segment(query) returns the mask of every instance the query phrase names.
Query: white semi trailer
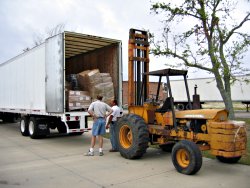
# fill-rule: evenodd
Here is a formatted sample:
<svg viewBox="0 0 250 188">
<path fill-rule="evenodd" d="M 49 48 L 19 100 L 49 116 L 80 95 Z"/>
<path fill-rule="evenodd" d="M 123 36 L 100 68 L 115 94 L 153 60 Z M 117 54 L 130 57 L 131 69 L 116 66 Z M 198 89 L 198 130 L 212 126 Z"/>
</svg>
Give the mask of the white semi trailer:
<svg viewBox="0 0 250 188">
<path fill-rule="evenodd" d="M 43 43 L 1 64 L 0 65 L 0 118 L 3 121 L 14 121 L 17 117 L 21 117 L 20 124 L 20 130 L 22 135 L 34 138 L 44 137 L 49 134 L 51 128 L 53 129 L 57 128 L 59 132 L 74 134 L 81 134 L 89 129 L 87 122 L 88 113 L 84 110 L 78 111 L 70 111 L 67 109 L 66 94 L 66 75 L 75 74 L 87 70 L 98 69 L 102 72 L 111 74 L 114 86 L 114 93 L 118 101 L 122 102 L 122 45 L 121 40 L 112 39 L 101 37 L 70 32 L 65 32 L 49 38 Z"/>
<path fill-rule="evenodd" d="M 195 86 L 197 86 L 197 94 L 199 94 L 202 101 L 213 102 L 222 101 L 222 98 L 216 85 L 215 79 L 210 77 L 211 78 L 206 78 L 188 79 L 188 84 L 192 94 L 194 91 Z M 235 101 L 249 101 L 250 99 L 250 94 L 249 96 L 250 90 L 250 83 L 244 82 L 243 80 L 245 79 L 250 80 L 250 75 L 247 75 L 243 76 L 238 76 L 237 79 L 238 79 L 233 85 L 232 83 L 231 90 L 232 100 Z M 181 81 L 177 80 L 173 80 L 172 82 L 173 88 L 173 92 L 175 92 L 175 100 L 183 100 L 184 95 L 182 93 L 178 92 L 178 88 L 182 88 L 182 84 Z"/>
<path fill-rule="evenodd" d="M 219 102 L 223 101 L 218 89 L 216 86 L 216 82 L 214 78 L 210 77 L 211 78 L 204 78 L 188 79 L 188 84 L 190 89 L 190 93 L 194 95 L 196 87 L 197 93 L 200 97 L 200 101 L 205 102 Z M 243 75 L 241 76 L 237 76 L 237 80 L 231 85 L 231 92 L 232 100 L 235 102 L 241 102 L 246 105 L 247 105 L 247 112 L 248 110 L 248 106 L 250 103 L 250 83 L 243 81 L 246 80 L 250 80 L 250 75 Z M 174 100 L 178 103 L 184 103 L 185 105 L 186 97 L 183 93 L 179 92 L 179 90 L 184 87 L 183 83 L 179 80 L 174 80 L 170 83 L 172 83 L 172 91 L 174 96 L 175 96 Z M 193 87 L 193 92 L 192 90 Z"/>
</svg>

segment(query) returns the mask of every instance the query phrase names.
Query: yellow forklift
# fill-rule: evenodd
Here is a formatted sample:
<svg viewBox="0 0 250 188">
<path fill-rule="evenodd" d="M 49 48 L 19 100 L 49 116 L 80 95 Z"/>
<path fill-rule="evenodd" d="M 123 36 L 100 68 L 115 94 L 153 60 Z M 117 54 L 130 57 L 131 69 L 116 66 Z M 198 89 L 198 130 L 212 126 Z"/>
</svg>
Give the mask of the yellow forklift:
<svg viewBox="0 0 250 188">
<path fill-rule="evenodd" d="M 119 152 L 124 158 L 131 159 L 141 158 L 145 154 L 149 144 L 158 144 L 165 151 L 171 151 L 172 162 L 178 172 L 189 175 L 197 173 L 200 169 L 202 165 L 202 150 L 210 150 L 210 153 L 215 156 L 219 161 L 227 163 L 236 163 L 246 152 L 246 147 L 247 139 L 245 122 L 239 121 L 232 121 L 228 120 L 228 112 L 223 109 L 193 109 L 193 105 L 190 99 L 187 80 L 187 70 L 165 69 L 149 72 L 149 57 L 149 45 L 147 32 L 134 29 L 130 29 L 129 52 L 128 105 L 128 114 L 124 115 L 118 122 L 116 132 L 118 140 Z M 182 77 L 185 85 L 184 91 L 178 91 L 187 93 L 188 109 L 178 110 L 175 106 L 174 99 L 171 88 L 171 77 Z M 158 77 L 158 85 L 156 93 L 153 98 L 149 99 L 149 76 Z M 162 84 L 162 78 L 166 78 L 168 96 L 162 104 L 159 102 L 160 88 Z"/>
</svg>

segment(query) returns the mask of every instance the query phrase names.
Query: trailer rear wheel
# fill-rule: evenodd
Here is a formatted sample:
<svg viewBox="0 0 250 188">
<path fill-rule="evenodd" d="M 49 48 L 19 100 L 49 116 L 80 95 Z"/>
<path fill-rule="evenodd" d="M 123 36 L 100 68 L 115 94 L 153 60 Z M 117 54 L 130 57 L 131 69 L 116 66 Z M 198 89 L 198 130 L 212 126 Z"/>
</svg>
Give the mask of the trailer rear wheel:
<svg viewBox="0 0 250 188">
<path fill-rule="evenodd" d="M 144 121 L 140 116 L 133 114 L 127 114 L 129 115 L 125 115 L 118 121 L 117 126 L 116 133 L 118 140 L 118 145 L 120 153 L 124 158 L 130 159 L 134 159 L 142 157 L 148 147 L 149 137 L 149 133 L 146 125 Z"/>
<path fill-rule="evenodd" d="M 216 156 L 217 159 L 221 162 L 230 164 L 237 163 L 241 158 L 241 156 L 236 157 L 232 157 L 228 158 L 230 157 Z"/>
<path fill-rule="evenodd" d="M 57 129 L 59 133 L 64 133 L 62 134 L 67 133 L 67 129 L 64 122 L 58 122 L 57 127 Z"/>
<path fill-rule="evenodd" d="M 202 157 L 201 152 L 198 146 L 194 143 L 190 141 L 186 140 L 182 140 L 174 145 L 172 152 L 172 161 L 177 171 L 181 173 L 189 175 L 197 173 L 200 169 L 202 165 Z"/>
<path fill-rule="evenodd" d="M 20 131 L 23 136 L 29 136 L 29 118 L 27 116 L 23 116 L 21 119 L 20 124 Z"/>
<path fill-rule="evenodd" d="M 4 113 L 3 118 L 2 117 L 3 122 L 14 123 L 16 123 L 18 119 L 19 115 L 15 113 Z"/>
<path fill-rule="evenodd" d="M 32 139 L 40 138 L 44 137 L 49 134 L 49 129 L 45 119 L 41 119 L 33 117 L 31 117 L 29 123 L 29 134 Z"/>
<path fill-rule="evenodd" d="M 32 139 L 38 138 L 39 137 L 38 134 L 37 126 L 38 126 L 36 118 L 32 117 L 31 116 L 29 123 L 29 134 Z"/>
</svg>

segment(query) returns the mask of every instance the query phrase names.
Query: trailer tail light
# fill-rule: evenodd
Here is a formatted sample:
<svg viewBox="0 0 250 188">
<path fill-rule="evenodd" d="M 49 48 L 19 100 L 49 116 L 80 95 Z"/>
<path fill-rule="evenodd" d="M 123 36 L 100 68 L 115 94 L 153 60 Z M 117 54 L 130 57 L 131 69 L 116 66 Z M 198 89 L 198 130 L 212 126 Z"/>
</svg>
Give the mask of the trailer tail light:
<svg viewBox="0 0 250 188">
<path fill-rule="evenodd" d="M 66 119 L 68 121 L 70 121 L 70 116 L 67 116 Z"/>
<path fill-rule="evenodd" d="M 79 116 L 75 116 L 75 120 L 78 121 L 79 120 Z"/>
</svg>

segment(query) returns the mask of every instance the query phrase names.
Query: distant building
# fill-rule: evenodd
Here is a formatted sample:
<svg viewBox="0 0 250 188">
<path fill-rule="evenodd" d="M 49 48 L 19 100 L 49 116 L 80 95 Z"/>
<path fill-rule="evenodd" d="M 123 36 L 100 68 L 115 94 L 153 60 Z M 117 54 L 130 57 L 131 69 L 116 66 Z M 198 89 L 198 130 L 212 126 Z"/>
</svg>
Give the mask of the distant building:
<svg viewBox="0 0 250 188">
<path fill-rule="evenodd" d="M 192 100 L 192 96 L 194 93 L 194 89 L 197 85 L 197 94 L 200 95 L 200 100 L 204 102 L 221 102 L 223 101 L 219 91 L 217 87 L 216 88 L 216 83 L 214 78 L 210 77 L 211 78 L 204 78 L 190 79 L 186 80 L 188 81 L 189 92 L 191 100 Z M 239 102 L 250 101 L 250 83 L 246 82 L 245 80 L 246 80 L 250 81 L 250 75 L 245 75 L 243 76 L 237 76 L 237 79 L 231 87 L 231 91 L 232 99 L 235 102 Z M 187 101 L 187 96 L 185 90 L 185 86 L 183 80 L 171 80 L 171 86 L 172 94 L 174 98 L 174 101 Z M 123 105 L 127 105 L 128 97 L 128 81 L 123 81 Z M 154 96 L 155 95 L 157 91 L 158 82 L 150 82 L 149 85 L 149 98 L 151 98 L 153 93 Z M 166 98 L 166 91 L 163 90 L 163 84 L 160 89 L 160 93 L 159 100 L 163 100 L 164 98 L 164 94 Z"/>
<path fill-rule="evenodd" d="M 123 96 L 123 105 L 127 105 L 128 103 L 128 81 L 123 81 L 123 86 L 122 84 L 123 92 L 122 90 Z M 149 85 L 149 98 L 152 98 L 154 94 L 155 95 L 156 95 L 158 84 L 158 82 L 150 82 Z M 164 95 L 163 88 L 162 85 L 160 89 L 159 100 L 163 100 L 164 99 Z"/>
</svg>

